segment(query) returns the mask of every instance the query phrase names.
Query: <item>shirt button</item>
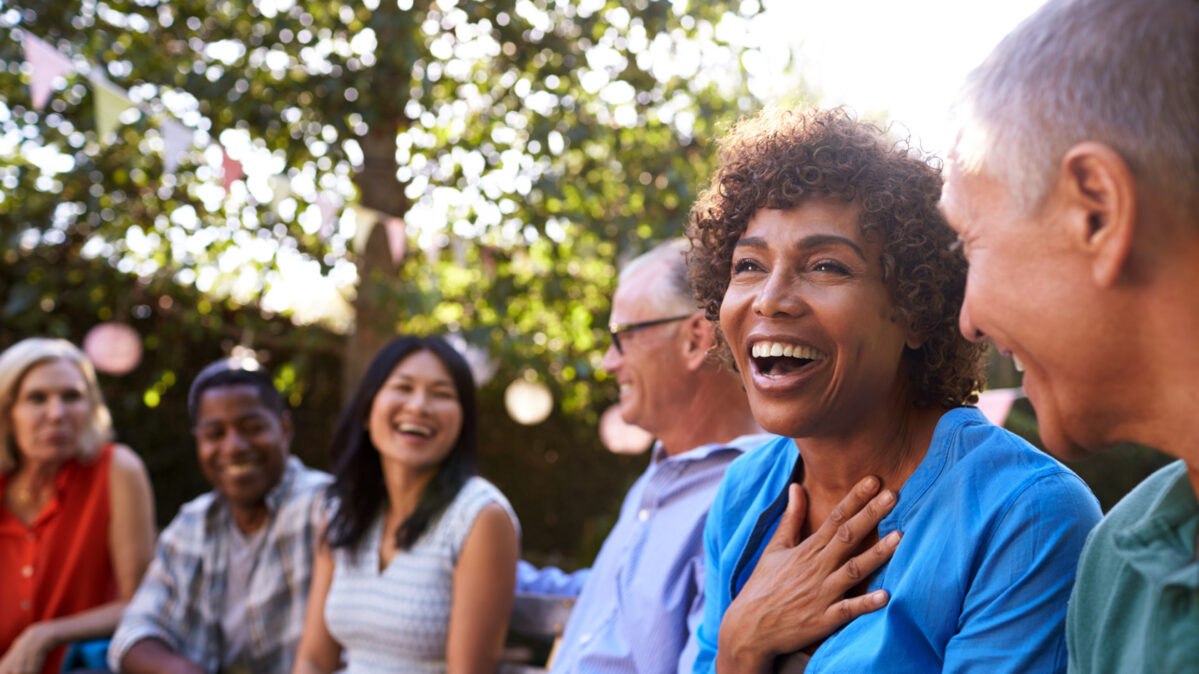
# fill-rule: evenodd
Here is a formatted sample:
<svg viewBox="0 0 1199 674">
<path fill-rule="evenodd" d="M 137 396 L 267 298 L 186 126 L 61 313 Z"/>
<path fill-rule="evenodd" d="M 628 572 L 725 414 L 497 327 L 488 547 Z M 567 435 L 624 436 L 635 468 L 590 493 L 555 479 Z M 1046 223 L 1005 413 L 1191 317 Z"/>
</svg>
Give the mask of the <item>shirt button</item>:
<svg viewBox="0 0 1199 674">
<path fill-rule="evenodd" d="M 649 509 L 641 509 L 638 514 L 638 519 L 643 522 L 647 521 L 649 517 Z"/>
<path fill-rule="evenodd" d="M 28 578 L 32 577 L 33 573 L 33 568 L 30 564 L 23 567 L 21 572 L 23 577 Z"/>
<path fill-rule="evenodd" d="M 22 611 L 27 611 L 31 609 L 31 602 L 28 600 L 24 600 L 20 602 L 20 607 Z"/>
<path fill-rule="evenodd" d="M 591 640 L 592 636 L 591 634 L 585 634 L 587 635 L 583 635 L 580 639 L 580 644 L 586 644 Z"/>
</svg>

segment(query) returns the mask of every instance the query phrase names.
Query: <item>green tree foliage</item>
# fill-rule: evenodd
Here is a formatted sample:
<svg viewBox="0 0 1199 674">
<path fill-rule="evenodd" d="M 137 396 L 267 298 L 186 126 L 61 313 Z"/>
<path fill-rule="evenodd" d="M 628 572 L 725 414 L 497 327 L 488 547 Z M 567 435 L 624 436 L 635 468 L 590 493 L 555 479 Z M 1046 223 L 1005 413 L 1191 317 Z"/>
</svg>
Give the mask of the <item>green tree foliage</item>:
<svg viewBox="0 0 1199 674">
<path fill-rule="evenodd" d="M 606 318 L 619 260 L 682 230 L 690 203 L 710 172 L 717 128 L 753 108 L 730 37 L 738 30 L 739 11 L 757 12 L 757 3 L 572 0 L 0 0 L 0 254 L 9 266 L 33 256 L 102 261 L 139 277 L 142 288 L 174 284 L 198 289 L 225 310 L 269 308 L 264 299 L 288 260 L 300 260 L 336 277 L 357 262 L 357 322 L 346 362 L 352 378 L 380 340 L 397 332 L 458 332 L 499 359 L 500 374 L 484 396 L 497 399 L 503 383 L 531 368 L 555 391 L 558 408 L 531 457 L 498 431 L 483 440 L 493 451 L 533 470 L 551 471 L 551 457 L 598 450 L 594 422 L 615 394 L 598 366 L 606 345 Z M 139 108 L 126 112 L 115 140 L 97 137 L 93 86 L 73 74 L 43 112 L 32 110 L 19 38 L 27 30 L 130 93 Z M 410 252 L 398 268 L 355 258 L 348 217 L 330 231 L 316 215 L 323 194 L 406 219 Z M 69 333 L 20 316 L 48 300 L 45 279 L 8 275 L 3 319 L 9 340 L 29 332 Z M 171 116 L 197 132 L 197 146 L 172 174 L 164 173 L 162 123 Z M 225 192 L 220 183 L 218 141 L 258 170 Z M 137 302 L 158 314 L 158 304 L 111 292 L 95 311 L 127 317 Z M 37 268 L 43 277 L 65 273 L 65 266 Z M 637 466 L 608 457 L 626 476 Z M 619 491 L 600 497 L 611 510 Z M 299 370 L 297 379 L 330 374 Z"/>
</svg>

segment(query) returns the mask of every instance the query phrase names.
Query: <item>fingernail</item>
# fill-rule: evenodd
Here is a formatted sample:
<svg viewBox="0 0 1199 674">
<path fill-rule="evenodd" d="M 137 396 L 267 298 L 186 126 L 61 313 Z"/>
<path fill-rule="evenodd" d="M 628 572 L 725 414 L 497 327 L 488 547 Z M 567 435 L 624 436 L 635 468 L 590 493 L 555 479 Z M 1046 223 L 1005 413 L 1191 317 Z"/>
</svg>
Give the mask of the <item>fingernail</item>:
<svg viewBox="0 0 1199 674">
<path fill-rule="evenodd" d="M 882 607 L 887 602 L 888 596 L 886 590 L 877 590 L 870 595 L 871 602 L 876 606 Z"/>
<path fill-rule="evenodd" d="M 896 499 L 895 492 L 888 490 L 881 495 L 881 501 L 882 505 L 888 506 L 894 503 Z"/>
<path fill-rule="evenodd" d="M 876 477 L 872 476 L 867 476 L 863 482 L 865 488 L 873 492 L 878 486 L 878 481 Z"/>
<path fill-rule="evenodd" d="M 890 532 L 884 539 L 888 545 L 893 546 L 897 545 L 900 540 L 902 536 L 901 532 L 897 530 Z"/>
</svg>

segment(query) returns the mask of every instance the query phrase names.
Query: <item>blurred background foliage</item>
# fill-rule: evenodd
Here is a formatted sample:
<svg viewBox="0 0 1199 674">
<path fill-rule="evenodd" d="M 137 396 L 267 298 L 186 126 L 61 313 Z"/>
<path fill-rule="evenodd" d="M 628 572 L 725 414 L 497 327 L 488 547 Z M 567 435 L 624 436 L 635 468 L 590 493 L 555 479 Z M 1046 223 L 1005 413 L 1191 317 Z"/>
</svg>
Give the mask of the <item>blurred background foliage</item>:
<svg viewBox="0 0 1199 674">
<path fill-rule="evenodd" d="M 78 342 L 98 321 L 125 321 L 143 337 L 146 356 L 134 373 L 102 379 L 121 437 L 144 456 L 154 481 L 161 523 L 205 486 L 195 467 L 185 403 L 187 384 L 203 366 L 239 345 L 254 349 L 294 406 L 298 429 L 294 450 L 314 466 L 325 467 L 328 438 L 341 403 L 377 347 L 398 333 L 456 333 L 495 360 L 496 376 L 481 389 L 482 471 L 508 494 L 521 519 L 527 557 L 574 566 L 589 562 L 616 516 L 620 500 L 648 458 L 610 455 L 598 442 L 597 419 L 617 393 L 600 368 L 610 299 L 619 263 L 683 229 L 687 210 L 713 167 L 714 140 L 725 125 L 757 108 L 740 65 L 751 50 L 737 45 L 738 22 L 760 10 L 756 2 L 564 0 L 0 0 L 0 348 L 29 335 L 55 335 Z M 69 76 L 43 112 L 32 110 L 21 40 L 27 30 L 72 58 L 77 69 L 125 88 L 138 107 L 124 113 L 116 139 L 98 137 L 92 88 L 81 73 Z M 555 395 L 555 411 L 538 427 L 519 426 L 504 412 L 503 387 L 532 371 Z M 1132 447 L 1116 463 L 1078 466 L 1107 505 L 1161 459 Z M 195 132 L 196 144 L 173 173 L 164 171 L 162 124 L 174 118 Z M 404 218 L 408 253 L 397 263 L 390 258 L 383 226 L 366 229 L 389 216 Z M 223 189 L 220 147 L 246 167 L 246 177 Z M 329 227 L 318 214 L 329 203 L 366 207 L 366 220 L 345 209 Z M 1019 404 L 1009 425 L 1035 441 L 1035 422 Z M 995 361 L 992 378 L 1003 385 L 1005 364 Z"/>
<path fill-rule="evenodd" d="M 619 262 L 682 230 L 688 207 L 712 166 L 712 143 L 719 126 L 756 107 L 739 68 L 740 51 L 721 37 L 740 15 L 724 2 L 505 0 L 308 1 L 304 0 L 0 0 L 0 240 L 3 246 L 1 347 L 35 333 L 80 340 L 91 325 L 107 319 L 128 322 L 144 337 L 147 357 L 131 375 L 104 380 L 121 435 L 146 458 L 156 486 L 161 522 L 199 489 L 183 402 L 188 381 L 203 365 L 239 344 L 253 348 L 287 388 L 301 424 L 295 450 L 319 467 L 339 402 L 378 346 L 397 333 L 457 333 L 495 359 L 497 374 L 483 389 L 483 470 L 513 498 L 531 555 L 587 562 L 611 523 L 623 494 L 647 459 L 612 456 L 597 441 L 596 421 L 617 393 L 598 366 L 605 346 L 608 305 Z M 116 139 L 98 137 L 92 88 L 81 74 L 70 75 L 44 111 L 33 111 L 20 39 L 27 30 L 73 59 L 76 68 L 125 88 L 138 107 L 125 112 Z M 295 326 L 308 297 L 282 307 L 271 295 L 300 283 L 287 273 L 299 263 L 316 270 L 352 304 L 349 322 Z M 503 388 L 530 369 L 555 394 L 555 413 L 536 428 L 518 427 L 503 410 Z M 403 217 L 408 254 L 395 265 L 380 237 L 350 213 L 326 229 L 315 216 L 322 199 L 367 207 L 376 218 Z M 164 172 L 162 124 L 172 117 L 195 132 L 196 144 L 173 173 Z M 220 146 L 246 167 L 246 178 L 222 189 Z M 355 235 L 372 243 L 356 250 Z"/>
</svg>

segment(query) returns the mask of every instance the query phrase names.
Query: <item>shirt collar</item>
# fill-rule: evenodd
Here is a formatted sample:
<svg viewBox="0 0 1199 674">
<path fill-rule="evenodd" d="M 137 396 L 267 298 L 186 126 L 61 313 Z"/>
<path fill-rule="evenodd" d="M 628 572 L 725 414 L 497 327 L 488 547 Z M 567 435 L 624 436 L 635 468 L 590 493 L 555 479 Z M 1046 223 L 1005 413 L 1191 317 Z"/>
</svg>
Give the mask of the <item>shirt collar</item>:
<svg viewBox="0 0 1199 674">
<path fill-rule="evenodd" d="M 1199 503 L 1190 483 L 1184 464 L 1178 463 L 1180 468 L 1169 484 L 1157 497 L 1142 517 L 1126 530 L 1114 534 L 1114 545 L 1116 552 L 1147 578 L 1159 579 L 1162 585 L 1178 585 L 1199 590 L 1199 563 L 1195 555 L 1195 539 L 1199 523 Z"/>
<path fill-rule="evenodd" d="M 711 443 L 699 446 L 672 457 L 668 456 L 661 441 L 656 439 L 651 451 L 651 462 L 656 465 L 668 459 L 679 461 L 695 461 L 705 459 L 717 451 L 732 450 L 739 452 L 745 452 L 778 437 L 770 434 L 763 433 L 761 434 L 751 434 L 740 436 L 727 443 Z"/>
</svg>

